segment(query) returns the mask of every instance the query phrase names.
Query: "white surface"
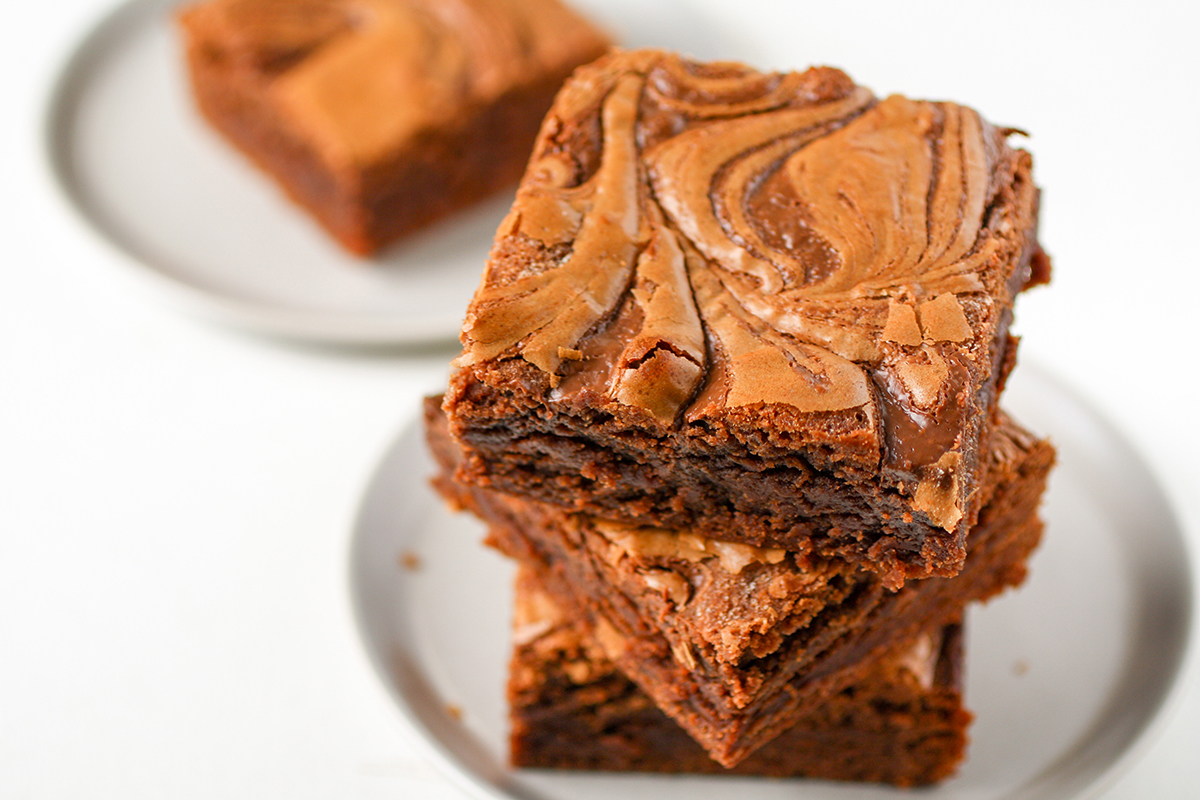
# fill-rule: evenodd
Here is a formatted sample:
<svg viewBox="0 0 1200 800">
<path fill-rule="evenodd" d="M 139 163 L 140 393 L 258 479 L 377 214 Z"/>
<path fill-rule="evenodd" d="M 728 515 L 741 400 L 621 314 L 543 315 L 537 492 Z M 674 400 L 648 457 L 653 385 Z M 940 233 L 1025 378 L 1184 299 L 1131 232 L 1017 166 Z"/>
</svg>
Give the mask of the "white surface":
<svg viewBox="0 0 1200 800">
<path fill-rule="evenodd" d="M 1015 372 L 1005 395 L 1008 408 L 1022 423 L 1056 441 L 1059 461 L 1043 510 L 1051 535 L 1030 563 L 1031 577 L 1023 587 L 969 613 L 966 635 L 967 706 L 977 715 L 967 761 L 957 777 L 923 794 L 932 798 L 1053 800 L 1088 795 L 1128 758 L 1174 688 L 1191 626 L 1193 585 L 1181 532 L 1153 479 L 1127 444 L 1076 397 L 1028 366 Z M 510 648 L 511 565 L 479 545 L 484 528 L 467 514 L 452 515 L 427 483 L 412 477 L 436 472 L 418 426 L 412 426 L 390 448 L 366 490 L 355 527 L 351 563 L 351 587 L 363 637 L 375 667 L 430 756 L 451 777 L 483 799 L 574 800 L 611 796 L 718 800 L 734 793 L 749 800 L 785 800 L 803 789 L 805 797 L 850 800 L 906 795 L 903 791 L 808 782 L 547 773 L 505 770 L 507 725 L 503 689 Z"/>
<path fill-rule="evenodd" d="M 0 282 L 0 738 L 0 796 L 19 798 L 463 798 L 463 794 L 424 762 L 360 650 L 350 611 L 346 576 L 350 529 L 358 496 L 387 443 L 417 410 L 418 397 L 442 384 L 448 352 L 357 352 L 284 346 L 200 323 L 142 290 L 119 254 L 99 244 L 59 203 L 42 159 L 40 121 L 56 68 L 108 5 L 104 0 L 7 1 L 0 50 L 6 123 L 0 126 L 4 256 Z M 1024 351 L 1052 369 L 1118 425 L 1146 456 L 1183 520 L 1195 564 L 1200 526 L 1196 368 L 1191 363 L 1200 275 L 1191 239 L 1200 210 L 1195 134 L 1200 128 L 1200 107 L 1187 89 L 1197 83 L 1196 14 L 1164 0 L 1136 4 L 1014 1 L 1004 4 L 694 0 L 726 39 L 721 52 L 767 65 L 839 64 L 876 90 L 967 100 L 995 120 L 1029 129 L 1045 203 L 1043 239 L 1056 258 L 1055 284 L 1023 298 L 1017 315 Z M 1200 782 L 1200 694 L 1193 656 L 1178 707 L 1139 761 L 1101 796 L 1107 800 L 1194 797 Z"/>
</svg>

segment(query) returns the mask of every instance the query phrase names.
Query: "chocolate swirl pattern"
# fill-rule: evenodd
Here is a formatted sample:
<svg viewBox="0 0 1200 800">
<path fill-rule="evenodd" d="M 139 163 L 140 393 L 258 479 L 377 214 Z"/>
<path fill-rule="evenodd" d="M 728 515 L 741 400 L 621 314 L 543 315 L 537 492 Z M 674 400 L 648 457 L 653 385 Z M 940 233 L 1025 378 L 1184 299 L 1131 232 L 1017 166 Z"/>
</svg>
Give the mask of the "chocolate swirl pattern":
<svg viewBox="0 0 1200 800">
<path fill-rule="evenodd" d="M 1029 231 L 1037 200 L 1031 182 L 1013 179 L 1028 156 L 1007 146 L 1006 135 L 963 106 L 890 97 L 880 101 L 832 68 L 768 75 L 737 65 L 697 65 L 661 52 L 620 53 L 575 79 L 551 114 L 515 205 L 498 238 L 543 253 L 567 251 L 520 267 L 493 257 L 464 324 L 461 368 L 510 352 L 548 374 L 555 401 L 587 396 L 641 411 L 665 431 L 769 407 L 800 415 L 837 415 L 840 441 L 859 441 L 857 468 L 895 471 L 899 484 L 912 484 L 918 509 L 949 530 L 963 515 L 961 425 L 938 425 L 961 414 L 965 397 L 994 373 L 999 321 L 1028 277 Z M 600 154 L 598 167 L 588 168 L 562 142 L 583 130 Z"/>
<path fill-rule="evenodd" d="M 552 374 L 599 318 L 611 312 L 626 287 L 639 245 L 640 219 L 637 197 L 637 160 L 631 120 L 636 116 L 636 103 L 641 84 L 632 76 L 625 76 L 604 101 L 602 116 L 606 146 L 599 170 L 580 191 L 564 193 L 556 209 L 540 204 L 536 212 L 538 227 L 555 241 L 571 238 L 575 242 L 568 258 L 552 270 L 520 277 L 492 291 L 483 310 L 472 308 L 468 313 L 466 328 L 478 346 L 473 357 L 484 358 L 495 356 L 520 340 L 523 358 Z M 505 225 L 520 225 L 520 201 Z M 553 165 L 545 165 L 548 173 L 554 173 Z"/>
</svg>

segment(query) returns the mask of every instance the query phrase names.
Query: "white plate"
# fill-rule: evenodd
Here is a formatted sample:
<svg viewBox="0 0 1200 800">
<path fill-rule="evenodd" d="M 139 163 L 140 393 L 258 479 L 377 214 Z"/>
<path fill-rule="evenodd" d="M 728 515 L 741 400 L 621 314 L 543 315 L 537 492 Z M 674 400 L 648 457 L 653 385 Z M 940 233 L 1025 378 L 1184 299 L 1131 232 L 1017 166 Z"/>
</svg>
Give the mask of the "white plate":
<svg viewBox="0 0 1200 800">
<path fill-rule="evenodd" d="M 1046 498 L 1047 536 L 1033 560 L 1027 585 L 971 612 L 968 625 L 967 704 L 977 715 L 968 759 L 957 777 L 921 796 L 983 800 L 1081 797 L 1095 793 L 1129 761 L 1171 695 L 1187 646 L 1192 616 L 1192 581 L 1180 529 L 1160 488 L 1132 448 L 1079 399 L 1038 371 L 1024 366 L 1013 375 L 1004 404 L 1025 426 L 1051 436 L 1061 457 Z M 775 800 L 797 796 L 801 785 L 805 798 L 864 798 L 898 796 L 893 789 L 813 782 L 514 771 L 504 767 L 506 724 L 503 690 L 508 647 L 512 567 L 480 544 L 482 527 L 465 514 L 450 514 L 426 483 L 433 470 L 418 429 L 407 430 L 386 454 L 362 500 L 352 543 L 350 580 L 362 635 L 371 658 L 425 752 L 457 783 L 479 797 L 579 800 L 604 797 L 655 798 Z M 416 569 L 402 565 L 406 556 L 418 559 Z"/>
<path fill-rule="evenodd" d="M 181 47 L 172 16 L 180 0 L 134 0 L 116 8 L 89 32 L 66 62 L 52 92 L 46 117 L 46 144 L 52 175 L 70 206 L 102 240 L 167 296 L 210 318 L 269 333 L 319 341 L 367 344 L 428 342 L 456 337 L 498 223 L 511 203 L 511 192 L 453 217 L 367 261 L 343 253 L 305 214 L 286 200 L 273 184 L 208 128 L 193 107 L 186 84 Z M 627 45 L 664 45 L 711 58 L 716 50 L 701 18 L 672 3 L 631 0 L 581 0 L 577 4 Z"/>
</svg>

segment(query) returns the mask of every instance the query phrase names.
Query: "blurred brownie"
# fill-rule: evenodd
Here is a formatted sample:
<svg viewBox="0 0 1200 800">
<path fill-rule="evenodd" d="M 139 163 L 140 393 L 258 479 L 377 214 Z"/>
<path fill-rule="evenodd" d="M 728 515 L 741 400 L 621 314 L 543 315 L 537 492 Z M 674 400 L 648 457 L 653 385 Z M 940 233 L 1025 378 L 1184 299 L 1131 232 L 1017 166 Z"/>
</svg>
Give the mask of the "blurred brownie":
<svg viewBox="0 0 1200 800">
<path fill-rule="evenodd" d="M 894 587 L 913 577 L 955 574 L 964 564 L 967 534 L 981 505 L 982 459 L 996 397 L 1015 343 L 1007 334 L 1015 294 L 1048 278 L 1049 264 L 1036 239 L 1038 200 L 1028 153 L 1008 146 L 1011 129 L 993 127 L 968 107 L 894 96 L 879 100 L 834 68 L 814 68 L 802 73 L 762 73 L 735 63 L 699 64 L 659 51 L 616 52 L 578 71 L 560 93 L 544 124 L 511 213 L 501 225 L 479 289 L 470 304 L 444 409 L 465 452 L 458 480 L 631 524 L 686 530 L 707 538 L 842 558 L 879 573 Z"/>
<path fill-rule="evenodd" d="M 802 777 L 911 786 L 934 783 L 951 775 L 964 755 L 971 714 L 963 708 L 961 677 L 963 651 L 960 625 L 954 624 L 922 634 L 870 662 L 855 683 L 826 698 L 822 704 L 732 769 L 723 768 L 614 666 L 580 620 L 570 618 L 540 587 L 533 572 L 525 568 L 518 573 L 515 601 L 514 642 L 507 689 L 510 711 L 510 759 L 513 766 L 551 769 L 723 774 L 771 777 Z"/>
<path fill-rule="evenodd" d="M 599 57 L 610 44 L 592 25 L 556 0 L 211 0 L 187 7 L 180 15 L 192 87 L 200 109 L 211 124 L 276 180 L 291 199 L 307 210 L 349 251 L 366 255 L 450 212 L 515 183 L 521 175 L 543 117 L 559 87 L 575 67 Z"/>
<path fill-rule="evenodd" d="M 865 657 L 956 618 L 967 602 L 985 599 L 1024 580 L 1026 559 L 1043 531 L 1037 511 L 1054 450 L 1002 416 L 995 424 L 985 459 L 984 506 L 968 540 L 969 556 L 957 577 L 913 580 L 897 591 L 888 589 L 878 574 L 845 561 L 720 542 L 694 533 L 623 525 L 581 513 L 569 513 L 551 505 L 463 484 L 452 478 L 458 452 L 433 397 L 426 404 L 429 440 L 443 471 L 435 483 L 450 500 L 473 511 L 489 525 L 489 544 L 539 571 L 546 588 L 577 616 L 587 616 L 612 661 L 721 764 L 736 764 L 847 683 Z"/>
</svg>

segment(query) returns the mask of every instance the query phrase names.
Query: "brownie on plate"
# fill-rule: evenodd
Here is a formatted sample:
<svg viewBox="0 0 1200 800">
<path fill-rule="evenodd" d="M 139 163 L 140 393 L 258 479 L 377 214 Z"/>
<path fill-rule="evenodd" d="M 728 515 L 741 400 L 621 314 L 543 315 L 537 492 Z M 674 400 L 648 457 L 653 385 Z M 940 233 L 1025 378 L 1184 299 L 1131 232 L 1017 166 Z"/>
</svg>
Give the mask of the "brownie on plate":
<svg viewBox="0 0 1200 800">
<path fill-rule="evenodd" d="M 612 664 L 581 620 L 570 618 L 539 585 L 531 569 L 518 572 L 515 597 L 514 642 L 507 690 L 510 709 L 510 758 L 513 766 L 551 769 L 725 774 L 875 782 L 906 786 L 930 784 L 951 775 L 964 754 L 971 715 L 962 705 L 962 634 L 958 623 L 923 633 L 871 661 L 855 683 L 826 698 L 822 704 L 735 767 L 727 770 L 715 761 Z"/>
<path fill-rule="evenodd" d="M 211 124 L 276 180 L 290 198 L 311 213 L 345 248 L 366 255 L 450 212 L 515 183 L 522 173 L 543 117 L 559 87 L 575 67 L 601 56 L 610 42 L 588 22 L 557 0 L 209 0 L 187 7 L 180 16 L 192 86 L 199 108 Z"/>
<path fill-rule="evenodd" d="M 689 531 L 699 536 L 856 562 L 899 587 L 907 578 L 956 574 L 965 560 L 967 535 L 981 504 L 982 464 L 996 399 L 1016 343 L 1007 334 L 1015 294 L 1048 278 L 1049 264 L 1037 241 L 1038 198 L 1028 153 L 1009 146 L 1012 129 L 994 127 L 963 105 L 874 96 L 834 68 L 767 74 L 733 63 L 699 64 L 662 51 L 617 51 L 578 71 L 561 91 L 545 122 L 512 210 L 502 225 L 463 326 L 462 349 L 444 401 L 453 435 L 465 449 L 458 480 L 631 524 Z"/>
<path fill-rule="evenodd" d="M 969 554 L 959 575 L 912 580 L 898 590 L 888 589 L 879 574 L 843 560 L 709 539 L 694 532 L 633 526 L 462 483 L 454 478 L 459 449 L 449 433 L 435 397 L 425 404 L 429 441 L 442 470 L 435 484 L 452 502 L 469 509 L 489 525 L 488 543 L 538 571 L 544 585 L 574 616 L 587 617 L 611 660 L 718 761 L 729 767 L 739 762 L 848 683 L 866 657 L 957 618 L 968 601 L 982 600 L 1024 580 L 1026 559 L 1039 540 L 1043 526 L 1036 512 L 1053 458 L 1053 450 L 1005 417 L 996 422 L 985 455 L 984 506 L 968 539 Z"/>
</svg>

